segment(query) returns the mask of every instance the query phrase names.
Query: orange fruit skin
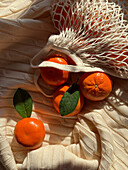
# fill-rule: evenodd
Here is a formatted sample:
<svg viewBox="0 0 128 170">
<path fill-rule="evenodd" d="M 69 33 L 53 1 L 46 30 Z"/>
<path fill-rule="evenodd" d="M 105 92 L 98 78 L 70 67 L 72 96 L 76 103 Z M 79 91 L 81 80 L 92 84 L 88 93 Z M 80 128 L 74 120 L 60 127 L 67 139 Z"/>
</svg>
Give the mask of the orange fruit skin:
<svg viewBox="0 0 128 170">
<path fill-rule="evenodd" d="M 115 57 L 119 57 L 115 54 L 111 54 L 113 55 L 108 56 L 114 60 L 112 61 L 116 64 L 115 65 L 119 67 L 126 66 L 127 63 L 128 65 L 128 58 L 127 60 L 125 56 L 123 56 L 123 55 L 118 58 Z M 121 61 L 126 62 L 124 63 L 120 63 Z M 111 62 L 110 64 L 112 65 Z M 126 63 L 126 64 L 125 65 L 125 63 Z"/>
<path fill-rule="evenodd" d="M 114 50 L 117 48 L 115 46 L 115 49 L 110 49 L 110 50 L 109 54 L 108 52 L 104 53 L 104 56 L 107 56 L 107 54 L 110 59 L 109 63 L 111 67 L 112 66 L 115 66 L 121 68 L 119 67 L 123 67 L 127 65 L 128 65 L 128 60 L 127 55 L 128 57 L 128 52 L 126 50 L 128 49 L 124 49 L 119 51 Z M 113 54 L 110 54 L 111 51 Z M 121 49 L 121 46 L 120 47 Z"/>
<path fill-rule="evenodd" d="M 45 136 L 45 129 L 43 124 L 40 120 L 33 118 L 24 118 L 18 122 L 15 127 L 14 133 L 16 138 L 18 142 L 19 143 L 24 146 L 27 147 L 29 147 L 33 149 L 40 147 Z"/>
<path fill-rule="evenodd" d="M 89 28 L 89 27 L 88 23 L 85 28 L 85 32 L 88 31 L 89 30 L 89 33 L 88 37 L 86 38 L 88 38 L 91 36 L 89 35 L 93 33 L 93 36 L 100 37 L 98 36 L 102 36 L 100 35 L 105 31 L 107 31 L 105 32 L 109 31 L 111 27 L 107 27 L 106 30 L 105 30 L 104 25 L 105 27 L 105 24 L 109 24 L 110 22 L 109 23 L 110 16 L 102 16 L 102 13 L 101 11 L 100 14 L 101 16 L 98 16 L 98 12 L 96 12 L 94 16 L 94 14 L 90 14 L 89 17 L 90 18 L 92 18 L 90 19 L 88 20 L 91 21 L 90 25 L 91 27 L 90 31 Z M 95 31 L 94 32 L 95 28 L 99 27 L 100 28 L 100 26 L 103 26 L 100 30 L 101 31 Z M 103 25 L 102 21 L 104 20 L 105 21 Z M 95 26 L 96 23 L 97 26 Z M 90 20 L 92 19 L 92 21 Z M 83 20 L 84 22 L 84 19 Z"/>
<path fill-rule="evenodd" d="M 62 87 L 61 87 L 55 91 L 55 92 L 53 96 L 53 105 L 55 109 L 58 113 L 60 113 L 59 110 L 59 105 L 62 98 L 65 92 L 68 90 L 70 86 L 66 85 Z M 84 98 L 82 94 L 80 92 L 78 103 L 74 111 L 71 113 L 67 115 L 64 115 L 68 117 L 69 116 L 73 116 L 79 113 L 82 109 L 84 105 Z"/>
<path fill-rule="evenodd" d="M 50 85 L 57 86 L 58 86 L 64 83 L 68 80 L 69 76 L 69 72 L 68 71 L 60 70 L 55 68 L 49 67 L 45 67 L 40 69 L 41 73 L 41 76 L 46 83 Z M 48 56 L 45 61 L 48 61 L 57 63 L 61 64 L 68 65 L 68 63 L 66 59 L 59 54 L 55 54 Z"/>
<path fill-rule="evenodd" d="M 96 73 L 85 73 L 81 76 L 80 83 L 80 89 L 82 93 L 85 97 L 86 98 L 93 101 L 99 101 L 104 99 L 109 95 L 112 90 L 112 84 L 111 80 L 108 75 L 104 74 L 106 73 L 98 72 L 94 72 Z"/>
<path fill-rule="evenodd" d="M 60 21 L 61 26 L 64 27 L 65 18 L 66 18 L 68 10 L 69 10 L 69 5 L 65 6 L 64 5 L 63 1 L 62 4 L 60 1 L 59 5 L 61 6 L 57 6 L 56 9 L 56 14 L 54 15 L 54 19 L 55 19 L 54 23 L 57 28 L 59 28 L 60 24 L 59 26 L 59 22 L 56 21 Z M 60 16 L 61 12 L 62 12 L 62 14 L 63 16 L 61 20 Z M 65 8 L 65 10 L 63 10 L 63 5 Z M 60 26 L 60 28 L 62 32 L 62 28 Z M 67 24 L 69 21 L 68 19 Z"/>
<path fill-rule="evenodd" d="M 127 63 L 128 65 L 128 58 L 125 57 L 127 56 L 128 56 L 128 52 L 124 49 L 125 50 L 122 50 L 119 52 L 123 54 L 119 57 L 116 53 L 116 52 L 117 51 L 111 50 L 111 51 L 115 52 L 115 54 L 113 54 L 109 55 L 110 58 L 114 60 L 112 61 L 116 64 L 115 65 L 119 67 L 126 66 Z M 122 61 L 125 63 L 120 63 Z M 111 65 L 112 65 L 112 64 L 111 63 Z M 125 56 L 125 55 L 126 55 L 126 56 Z"/>
<path fill-rule="evenodd" d="M 70 28 L 74 23 L 75 27 L 78 23 L 78 26 L 77 26 L 79 29 L 80 24 L 79 24 L 77 19 L 77 15 L 76 13 L 72 14 L 72 11 L 70 5 L 72 4 L 69 2 L 68 1 L 65 5 L 64 2 L 59 2 L 59 6 L 56 6 L 56 12 L 54 16 L 53 15 L 54 21 L 55 26 L 61 30 L 61 31 L 67 29 L 65 28 Z M 64 17 L 61 17 L 61 13 L 62 15 Z M 68 12 L 68 16 L 67 18 L 67 14 Z M 72 16 L 73 14 L 73 18 L 72 20 Z"/>
</svg>

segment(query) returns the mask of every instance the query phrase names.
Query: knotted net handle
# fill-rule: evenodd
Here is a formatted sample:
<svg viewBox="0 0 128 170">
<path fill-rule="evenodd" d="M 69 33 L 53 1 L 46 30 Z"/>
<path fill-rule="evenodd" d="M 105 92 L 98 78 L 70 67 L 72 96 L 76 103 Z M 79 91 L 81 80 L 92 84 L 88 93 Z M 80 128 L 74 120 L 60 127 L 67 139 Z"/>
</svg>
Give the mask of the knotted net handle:
<svg viewBox="0 0 128 170">
<path fill-rule="evenodd" d="M 82 60 L 77 57 L 74 53 L 72 55 L 68 50 L 60 48 L 55 46 L 51 43 L 47 43 L 47 45 L 36 54 L 32 59 L 30 63 L 31 67 L 33 68 L 50 67 L 56 68 L 58 69 L 67 71 L 72 72 L 90 72 L 99 71 L 104 72 L 104 70 L 102 68 L 94 67 L 88 64 L 83 64 Z M 46 61 L 43 60 L 47 57 L 51 50 L 54 51 L 56 51 L 56 53 L 63 53 L 64 55 L 68 55 L 75 63 L 77 65 L 64 65 L 52 62 Z"/>
</svg>

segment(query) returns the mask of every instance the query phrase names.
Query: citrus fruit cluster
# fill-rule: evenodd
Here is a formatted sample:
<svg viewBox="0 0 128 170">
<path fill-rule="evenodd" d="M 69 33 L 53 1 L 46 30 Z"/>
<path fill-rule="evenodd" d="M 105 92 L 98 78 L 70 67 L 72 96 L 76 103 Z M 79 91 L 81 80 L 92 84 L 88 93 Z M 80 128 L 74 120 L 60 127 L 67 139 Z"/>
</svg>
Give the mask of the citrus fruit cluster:
<svg viewBox="0 0 128 170">
<path fill-rule="evenodd" d="M 112 82 L 109 76 L 106 74 L 102 72 L 94 72 L 92 73 L 82 73 L 84 74 L 80 77 L 79 86 L 79 96 L 76 107 L 75 108 L 71 113 L 65 114 L 67 116 L 72 116 L 80 112 L 84 105 L 84 98 L 85 98 L 92 101 L 99 101 L 105 99 L 110 93 L 112 89 Z M 71 84 L 68 84 L 67 81 L 69 78 L 71 73 L 67 72 L 69 71 L 60 70 L 55 68 L 49 67 L 45 68 L 40 68 L 41 74 L 43 80 L 50 85 L 57 86 L 58 86 L 58 88 L 55 92 L 53 96 L 53 105 L 56 111 L 60 113 L 60 104 L 64 96 L 65 96 L 66 99 L 66 95 L 64 95 L 68 90 L 69 89 Z M 75 64 L 70 60 L 69 59 L 70 57 L 65 58 L 60 54 L 52 54 L 54 55 L 50 55 L 44 60 L 49 61 L 51 61 L 56 63 L 68 65 L 69 64 Z M 68 99 L 66 100 L 65 98 L 66 101 L 63 106 L 64 108 L 68 107 L 67 105 L 69 105 Z M 67 98 L 69 97 L 68 95 Z"/>
<path fill-rule="evenodd" d="M 99 101 L 105 99 L 110 93 L 112 89 L 112 84 L 111 80 L 107 74 L 101 72 L 87 73 L 83 73 L 83 74 L 80 78 L 79 83 L 67 83 L 70 78 L 70 74 L 73 74 L 67 71 L 61 70 L 55 68 L 49 67 L 45 67 L 40 69 L 42 79 L 48 84 L 53 86 L 57 86 L 58 87 L 53 96 L 53 106 L 57 112 L 63 116 L 73 116 L 77 114 L 81 111 L 83 107 L 85 102 L 85 98 L 88 100 L 95 101 Z M 24 91 L 25 90 L 21 90 L 16 92 L 14 103 L 16 110 L 20 113 L 23 118 L 23 119 L 18 122 L 15 127 L 14 133 L 17 141 L 22 145 L 31 149 L 35 149 L 41 146 L 42 143 L 45 136 L 45 131 L 44 124 L 40 120 L 33 118 L 29 117 L 31 116 L 30 112 L 32 111 L 32 105 L 29 100 L 27 99 L 31 96 Z M 53 54 L 48 56 L 45 60 L 48 61 L 66 65 L 71 64 L 75 65 L 74 64 L 72 60 L 71 60 L 69 56 L 66 58 L 60 54 Z M 27 116 L 26 114 L 21 112 L 29 108 L 31 109 L 27 110 Z M 21 107 L 21 103 L 25 106 L 27 106 L 24 110 Z M 18 99 L 22 96 L 23 96 L 21 99 Z M 28 108 L 28 103 L 29 103 L 29 107 Z M 31 104 L 31 108 L 30 108 L 30 104 Z M 25 97 L 26 95 L 26 100 Z"/>
</svg>

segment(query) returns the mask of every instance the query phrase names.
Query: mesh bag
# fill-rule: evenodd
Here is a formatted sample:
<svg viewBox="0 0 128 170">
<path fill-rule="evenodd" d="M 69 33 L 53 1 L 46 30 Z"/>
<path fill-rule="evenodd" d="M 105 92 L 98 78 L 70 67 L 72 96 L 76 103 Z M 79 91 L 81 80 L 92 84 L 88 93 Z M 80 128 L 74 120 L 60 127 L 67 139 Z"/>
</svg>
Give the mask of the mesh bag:
<svg viewBox="0 0 128 170">
<path fill-rule="evenodd" d="M 124 15 L 124 19 L 127 20 L 127 24 L 128 22 L 128 0 L 108 0 L 108 2 L 113 2 L 120 6 L 122 8 L 121 12 L 122 11 Z"/>
<path fill-rule="evenodd" d="M 91 71 L 103 71 L 114 76 L 122 78 L 128 78 L 128 43 L 127 24 L 124 19 L 121 7 L 115 4 L 115 3 L 91 0 L 78 0 L 76 1 L 62 0 L 58 2 L 54 2 L 51 8 L 51 14 L 53 22 L 55 27 L 58 31 L 58 35 L 52 35 L 49 39 L 44 51 L 44 49 L 32 59 L 32 67 L 55 67 L 59 69 L 67 70 L 72 72 Z M 46 50 L 47 54 L 52 51 L 57 51 L 65 54 L 72 58 L 72 59 L 76 64 L 76 66 L 71 65 L 65 66 L 67 65 L 61 65 L 47 61 L 43 61 L 40 59 L 42 56 L 46 56 Z M 45 50 L 45 55 L 43 54 Z"/>
</svg>

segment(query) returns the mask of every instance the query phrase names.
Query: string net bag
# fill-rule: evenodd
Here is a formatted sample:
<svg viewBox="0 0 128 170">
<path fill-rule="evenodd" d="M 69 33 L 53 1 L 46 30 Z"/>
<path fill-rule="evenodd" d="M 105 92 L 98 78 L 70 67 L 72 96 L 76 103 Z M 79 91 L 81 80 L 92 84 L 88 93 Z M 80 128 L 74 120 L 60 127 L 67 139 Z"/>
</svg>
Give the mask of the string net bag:
<svg viewBox="0 0 128 170">
<path fill-rule="evenodd" d="M 114 3 L 106 1 L 88 0 L 79 0 L 75 1 L 65 0 L 67 1 L 62 0 L 60 1 L 55 1 L 51 7 L 51 14 L 54 27 L 58 30 L 58 34 L 50 36 L 46 45 L 31 61 L 31 65 L 33 68 L 48 67 L 54 67 L 62 70 L 66 70 L 72 72 L 86 72 L 101 71 L 120 78 L 128 79 L 128 32 L 127 34 L 128 29 L 126 21 L 124 19 L 124 15 L 122 12 L 122 8 Z M 68 56 L 74 61 L 75 65 L 63 65 L 43 60 L 51 53 L 62 53 L 66 57 Z"/>
<path fill-rule="evenodd" d="M 128 1 L 126 0 L 108 0 L 108 2 L 114 2 L 115 3 L 122 8 L 121 12 L 122 11 L 124 15 L 124 19 L 127 20 L 126 22 L 128 23 Z"/>
</svg>

